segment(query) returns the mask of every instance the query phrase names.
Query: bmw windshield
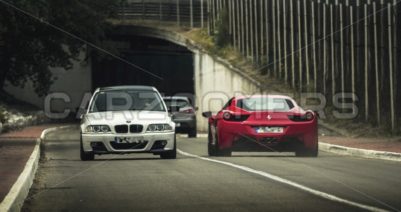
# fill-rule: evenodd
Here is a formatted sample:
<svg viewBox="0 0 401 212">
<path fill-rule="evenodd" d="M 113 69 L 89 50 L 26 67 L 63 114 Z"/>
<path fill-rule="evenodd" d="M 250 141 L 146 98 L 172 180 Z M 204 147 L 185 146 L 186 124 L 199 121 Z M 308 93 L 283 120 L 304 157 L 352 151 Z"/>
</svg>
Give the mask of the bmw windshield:
<svg viewBox="0 0 401 212">
<path fill-rule="evenodd" d="M 157 92 L 151 91 L 125 90 L 120 90 L 116 91 L 101 91 L 96 94 L 93 101 L 89 112 L 93 113 L 94 112 L 117 111 L 135 110 L 144 111 L 166 111 L 165 107 L 162 100 Z"/>
</svg>

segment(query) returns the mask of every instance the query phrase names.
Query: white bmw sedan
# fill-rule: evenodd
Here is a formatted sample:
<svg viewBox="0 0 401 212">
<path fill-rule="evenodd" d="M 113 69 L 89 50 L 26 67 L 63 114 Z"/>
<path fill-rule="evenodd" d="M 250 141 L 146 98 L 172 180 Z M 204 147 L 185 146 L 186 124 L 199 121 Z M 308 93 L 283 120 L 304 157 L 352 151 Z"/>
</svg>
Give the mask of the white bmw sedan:
<svg viewBox="0 0 401 212">
<path fill-rule="evenodd" d="M 80 154 L 81 160 L 93 160 L 95 154 L 108 154 L 112 153 L 116 154 L 137 153 L 152 153 L 158 155 L 164 159 L 176 159 L 175 125 L 168 114 L 166 106 L 159 93 L 154 87 L 142 86 L 117 86 L 113 87 L 98 88 L 93 95 L 90 101 L 89 106 L 86 112 L 81 118 L 81 137 Z"/>
</svg>

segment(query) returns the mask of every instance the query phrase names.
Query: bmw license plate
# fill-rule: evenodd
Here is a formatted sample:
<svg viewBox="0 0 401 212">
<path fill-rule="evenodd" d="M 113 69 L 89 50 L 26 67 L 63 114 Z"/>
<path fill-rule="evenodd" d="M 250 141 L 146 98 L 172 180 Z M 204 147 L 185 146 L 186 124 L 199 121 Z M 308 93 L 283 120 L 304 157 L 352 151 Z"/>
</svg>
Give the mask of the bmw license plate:
<svg viewBox="0 0 401 212">
<path fill-rule="evenodd" d="M 114 141 L 117 143 L 140 143 L 143 139 L 139 137 L 115 137 Z"/>
</svg>

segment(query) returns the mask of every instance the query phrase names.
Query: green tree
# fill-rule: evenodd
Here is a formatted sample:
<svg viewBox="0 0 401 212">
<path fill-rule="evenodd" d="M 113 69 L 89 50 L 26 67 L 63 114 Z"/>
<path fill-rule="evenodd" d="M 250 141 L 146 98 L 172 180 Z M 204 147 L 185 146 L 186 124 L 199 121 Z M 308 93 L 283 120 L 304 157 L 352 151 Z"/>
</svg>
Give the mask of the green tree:
<svg viewBox="0 0 401 212">
<path fill-rule="evenodd" d="M 103 0 L 99 1 L 89 0 L 16 0 L 4 2 L 0 0 L 0 89 L 4 88 L 3 87 L 6 80 L 15 86 L 23 87 L 27 80 L 31 80 L 34 85 L 35 92 L 40 95 L 45 95 L 49 89 L 54 79 L 48 67 L 62 67 L 68 70 L 72 67 L 73 60 L 78 60 L 80 54 L 86 47 L 85 43 L 67 34 L 70 33 L 79 37 L 96 45 L 100 45 L 105 36 L 105 31 L 111 27 L 106 19 L 113 17 L 116 13 L 115 11 L 121 0 Z M 21 11 L 22 10 L 36 17 L 40 17 L 40 21 Z M 49 26 L 47 22 L 61 29 L 61 31 Z M 20 9 L 16 9 L 6 4 L 11 4 Z"/>
</svg>

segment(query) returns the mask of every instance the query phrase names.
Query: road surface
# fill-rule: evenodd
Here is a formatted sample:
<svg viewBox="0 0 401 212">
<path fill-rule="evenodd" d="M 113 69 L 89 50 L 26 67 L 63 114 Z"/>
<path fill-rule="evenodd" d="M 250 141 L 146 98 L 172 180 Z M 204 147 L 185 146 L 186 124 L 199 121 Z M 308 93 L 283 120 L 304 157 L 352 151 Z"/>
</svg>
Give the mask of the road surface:
<svg viewBox="0 0 401 212">
<path fill-rule="evenodd" d="M 180 152 L 176 160 L 162 160 L 151 154 L 111 155 L 97 156 L 95 161 L 79 161 L 79 133 L 77 125 L 73 127 L 49 133 L 43 145 L 43 153 L 36 179 L 28 197 L 23 207 L 23 211 L 278 211 L 358 211 L 382 209 L 392 211 L 401 210 L 401 164 L 396 162 L 349 157 L 321 152 L 318 158 L 297 158 L 291 153 L 252 154 L 248 153 L 236 154 L 232 157 L 207 157 L 207 138 L 186 138 L 178 136 L 177 142 Z"/>
</svg>

